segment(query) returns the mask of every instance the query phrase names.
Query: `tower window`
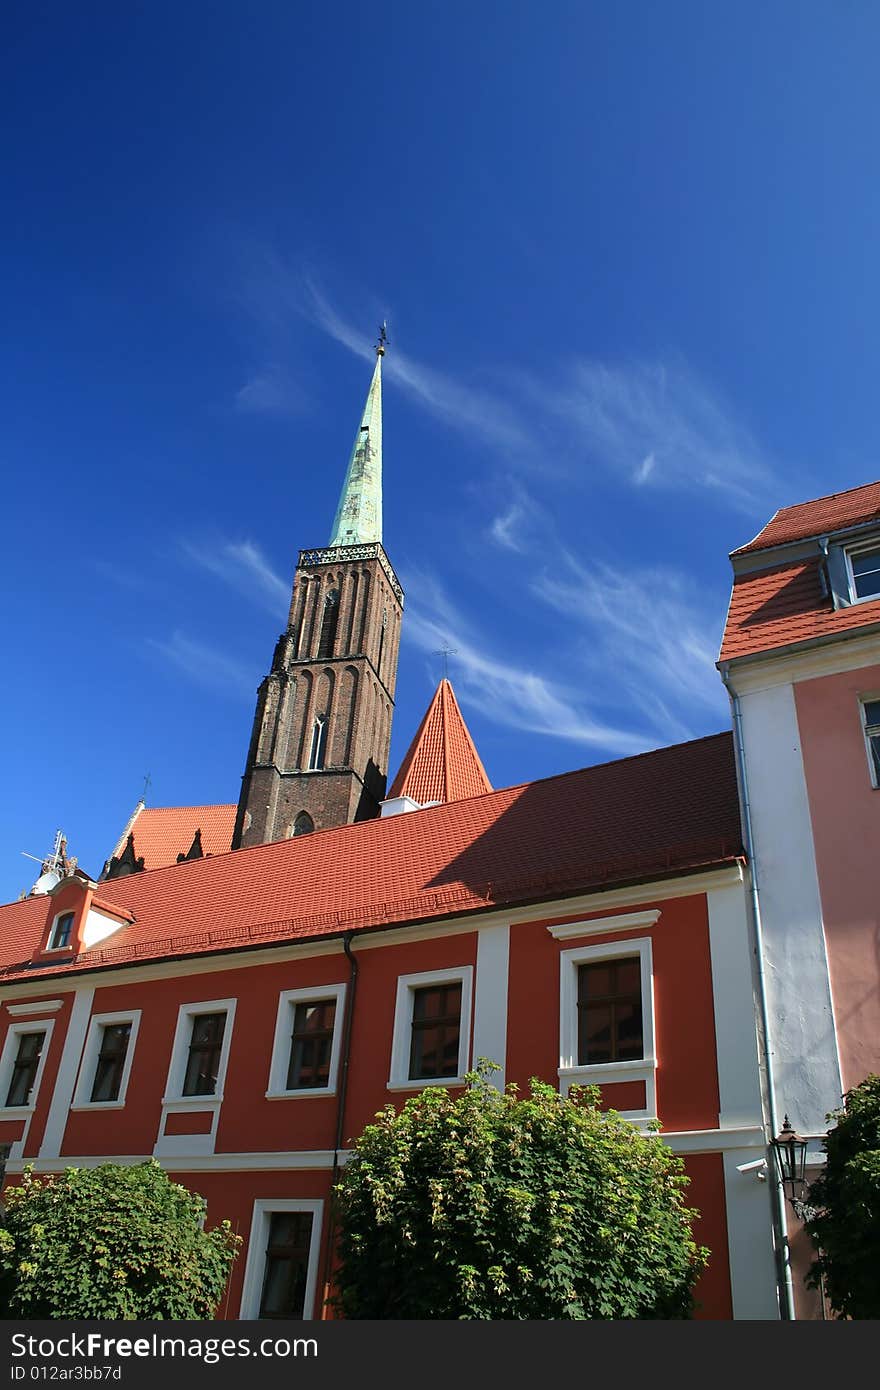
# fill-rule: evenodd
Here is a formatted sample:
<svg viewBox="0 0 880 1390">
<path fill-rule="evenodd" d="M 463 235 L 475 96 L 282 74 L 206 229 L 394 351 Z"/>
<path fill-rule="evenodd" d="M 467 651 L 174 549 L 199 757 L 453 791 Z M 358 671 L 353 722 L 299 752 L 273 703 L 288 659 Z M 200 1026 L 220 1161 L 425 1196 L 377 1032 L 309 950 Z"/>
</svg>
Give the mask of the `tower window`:
<svg viewBox="0 0 880 1390">
<path fill-rule="evenodd" d="M 319 660 L 332 657 L 334 649 L 339 615 L 339 591 L 332 590 L 325 596 L 321 629 L 317 656 Z"/>
<path fill-rule="evenodd" d="M 297 815 L 294 821 L 291 833 L 294 836 L 304 835 L 312 832 L 315 829 L 313 820 L 307 812 L 303 811 Z"/>
<path fill-rule="evenodd" d="M 327 717 L 325 713 L 316 717 L 313 728 L 308 761 L 308 770 L 320 770 L 324 768 L 327 734 Z"/>
<path fill-rule="evenodd" d="M 863 700 L 861 704 L 863 724 L 869 759 L 872 781 L 874 788 L 880 788 L 880 698 Z"/>
<path fill-rule="evenodd" d="M 382 624 L 380 634 L 377 662 L 377 674 L 381 674 L 381 667 L 387 624 L 387 608 L 383 608 L 382 619 Z"/>
</svg>

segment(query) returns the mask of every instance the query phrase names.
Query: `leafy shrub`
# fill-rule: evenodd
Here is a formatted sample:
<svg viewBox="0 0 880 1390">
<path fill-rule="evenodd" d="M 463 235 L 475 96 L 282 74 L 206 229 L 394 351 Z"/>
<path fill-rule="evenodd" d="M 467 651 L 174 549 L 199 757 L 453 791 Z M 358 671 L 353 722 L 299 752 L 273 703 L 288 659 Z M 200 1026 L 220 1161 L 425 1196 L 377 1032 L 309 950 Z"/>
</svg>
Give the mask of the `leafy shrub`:
<svg viewBox="0 0 880 1390">
<path fill-rule="evenodd" d="M 689 1226 L 696 1213 L 684 1206 L 682 1161 L 656 1137 L 643 1137 L 615 1112 L 601 1113 L 597 1088 L 573 1089 L 565 1099 L 549 1085 L 533 1080 L 528 1098 L 518 1099 L 515 1086 L 500 1094 L 488 1081 L 489 1064 L 483 1064 L 458 1096 L 433 1085 L 407 1102 L 399 1114 L 389 1105 L 362 1134 L 337 1186 L 339 1231 L 338 1309 L 348 1318 L 517 1319 L 684 1318 L 692 1314 L 694 1284 L 709 1254 L 695 1244 Z"/>
<path fill-rule="evenodd" d="M 815 1288 L 822 1278 L 830 1304 L 841 1318 L 880 1318 L 880 1076 L 871 1075 L 844 1097 L 844 1108 L 834 1113 L 838 1123 L 823 1140 L 828 1163 L 810 1187 L 807 1200 L 816 1213 L 804 1223 L 819 1253 L 807 1279 Z"/>
<path fill-rule="evenodd" d="M 207 1233 L 203 1228 L 206 1200 L 169 1180 L 159 1164 L 153 1160 L 134 1166 L 105 1165 L 91 1169 L 68 1168 L 63 1175 L 39 1178 L 26 1168 L 20 1186 L 5 1190 L 5 1226 L 0 1227 L 0 1310 L 6 1319 L 203 1319 L 212 1317 L 221 1299 L 240 1242 L 227 1221 Z"/>
</svg>

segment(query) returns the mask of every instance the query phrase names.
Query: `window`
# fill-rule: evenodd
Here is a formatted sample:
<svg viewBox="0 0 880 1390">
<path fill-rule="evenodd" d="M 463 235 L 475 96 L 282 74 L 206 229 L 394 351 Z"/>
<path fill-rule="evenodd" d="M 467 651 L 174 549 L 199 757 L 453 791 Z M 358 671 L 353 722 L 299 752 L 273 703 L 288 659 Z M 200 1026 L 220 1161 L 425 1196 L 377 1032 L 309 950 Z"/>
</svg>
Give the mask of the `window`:
<svg viewBox="0 0 880 1390">
<path fill-rule="evenodd" d="M 308 1320 L 313 1317 L 321 1239 L 323 1204 L 319 1199 L 260 1199 L 255 1201 L 244 1276 L 240 1317 L 245 1320 L 260 1319 Z"/>
<path fill-rule="evenodd" d="M 48 950 L 57 950 L 69 947 L 75 915 L 72 911 L 58 915 L 56 919 L 49 938 Z"/>
<path fill-rule="evenodd" d="M 640 1059 L 643 1055 L 640 959 L 635 957 L 581 964 L 578 968 L 578 1065 L 586 1065 Z"/>
<path fill-rule="evenodd" d="M 564 1094 L 572 1084 L 612 1084 L 618 1082 L 644 1082 L 644 1108 L 620 1111 L 629 1118 L 648 1119 L 656 1116 L 656 1046 L 654 1028 L 651 939 L 641 938 L 578 947 L 560 952 L 560 1087 Z"/>
<path fill-rule="evenodd" d="M 265 1255 L 265 1268 L 259 1318 L 303 1319 L 305 1307 L 305 1297 L 313 1223 L 312 1212 L 295 1211 L 291 1212 L 274 1212 L 270 1214 L 268 1240 Z"/>
<path fill-rule="evenodd" d="M 328 1095 L 335 1092 L 344 1009 L 345 985 L 337 984 L 286 991 L 280 995 L 267 1098 Z"/>
<path fill-rule="evenodd" d="M 223 1087 L 231 1040 L 236 999 L 193 1002 L 180 1006 L 163 1102 L 163 1108 L 192 1111 L 219 1107 L 223 1097 Z"/>
<path fill-rule="evenodd" d="M 17 1034 L 17 1047 L 12 1065 L 11 1074 L 5 1101 L 5 1107 L 23 1107 L 29 1104 L 37 1076 L 46 1036 L 45 1029 L 37 1031 L 23 1031 Z"/>
<path fill-rule="evenodd" d="M 461 982 L 414 989 L 409 1074 L 410 1079 L 455 1077 L 458 1072 L 458 1062 L 461 1016 Z"/>
<path fill-rule="evenodd" d="M 863 547 L 850 549 L 846 552 L 850 574 L 853 599 L 856 602 L 880 597 L 880 545 L 875 541 Z"/>
<path fill-rule="evenodd" d="M 321 628 L 317 656 L 318 660 L 326 659 L 333 656 L 339 615 L 339 591 L 332 590 L 325 596 Z"/>
<path fill-rule="evenodd" d="M 225 1012 L 193 1015 L 186 1068 L 182 1090 L 182 1096 L 212 1096 L 216 1094 L 226 1019 Z"/>
<path fill-rule="evenodd" d="M 101 1033 L 101 1041 L 90 1098 L 92 1102 L 117 1101 L 120 1091 L 123 1072 L 129 1044 L 131 1029 L 130 1022 L 103 1026 Z"/>
<path fill-rule="evenodd" d="M 72 1108 L 93 1107 L 119 1108 L 124 1104 L 140 1020 L 140 1010 L 94 1015 L 90 1021 Z"/>
<path fill-rule="evenodd" d="M 460 1081 L 467 1070 L 470 1047 L 471 1003 L 473 968 L 469 966 L 402 977 L 398 981 L 390 1081 L 390 1089 L 412 1089 L 419 1086 Z"/>
<path fill-rule="evenodd" d="M 287 1085 L 288 1090 L 328 1086 L 332 1043 L 333 1039 L 336 1007 L 335 1000 L 326 1000 L 314 1004 L 302 1003 L 295 1007 Z"/>
<path fill-rule="evenodd" d="M 302 811 L 297 816 L 294 821 L 291 834 L 294 836 L 304 835 L 310 833 L 314 830 L 314 823 L 310 815 L 306 812 Z"/>
<path fill-rule="evenodd" d="M 861 702 L 863 724 L 869 760 L 872 782 L 874 788 L 880 788 L 880 697 L 873 699 L 866 699 Z"/>
<path fill-rule="evenodd" d="M 313 727 L 307 770 L 323 770 L 326 747 L 327 733 L 327 717 L 325 713 L 316 717 Z"/>
</svg>

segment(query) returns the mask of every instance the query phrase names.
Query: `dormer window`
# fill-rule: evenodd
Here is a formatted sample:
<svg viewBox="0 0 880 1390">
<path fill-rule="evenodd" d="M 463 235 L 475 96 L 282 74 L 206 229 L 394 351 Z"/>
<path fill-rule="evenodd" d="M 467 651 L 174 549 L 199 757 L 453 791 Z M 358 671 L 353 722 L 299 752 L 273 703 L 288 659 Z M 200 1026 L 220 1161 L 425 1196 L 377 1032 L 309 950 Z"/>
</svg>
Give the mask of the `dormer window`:
<svg viewBox="0 0 880 1390">
<path fill-rule="evenodd" d="M 72 933 L 75 916 L 74 912 L 67 912 L 59 915 L 56 919 L 51 931 L 47 950 L 60 950 L 69 947 Z"/>
<path fill-rule="evenodd" d="M 853 602 L 880 598 L 880 541 L 875 540 L 863 546 L 846 550 L 850 578 L 850 585 Z"/>
</svg>

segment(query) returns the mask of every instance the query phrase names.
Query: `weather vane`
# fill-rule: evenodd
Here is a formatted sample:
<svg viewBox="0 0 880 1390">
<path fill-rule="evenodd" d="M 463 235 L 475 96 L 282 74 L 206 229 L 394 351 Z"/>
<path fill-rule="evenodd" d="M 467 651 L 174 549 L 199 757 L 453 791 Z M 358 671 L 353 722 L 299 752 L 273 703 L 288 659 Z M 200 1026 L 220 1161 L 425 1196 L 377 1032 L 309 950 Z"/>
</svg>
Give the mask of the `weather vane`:
<svg viewBox="0 0 880 1390">
<path fill-rule="evenodd" d="M 457 649 L 451 648 L 448 644 L 441 648 L 434 654 L 441 655 L 444 659 L 444 679 L 448 679 L 448 657 L 451 655 L 457 654 Z"/>
<path fill-rule="evenodd" d="M 387 335 L 387 322 L 384 320 L 380 326 L 378 340 L 376 346 L 377 354 L 383 355 L 387 346 L 390 344 Z"/>
</svg>

